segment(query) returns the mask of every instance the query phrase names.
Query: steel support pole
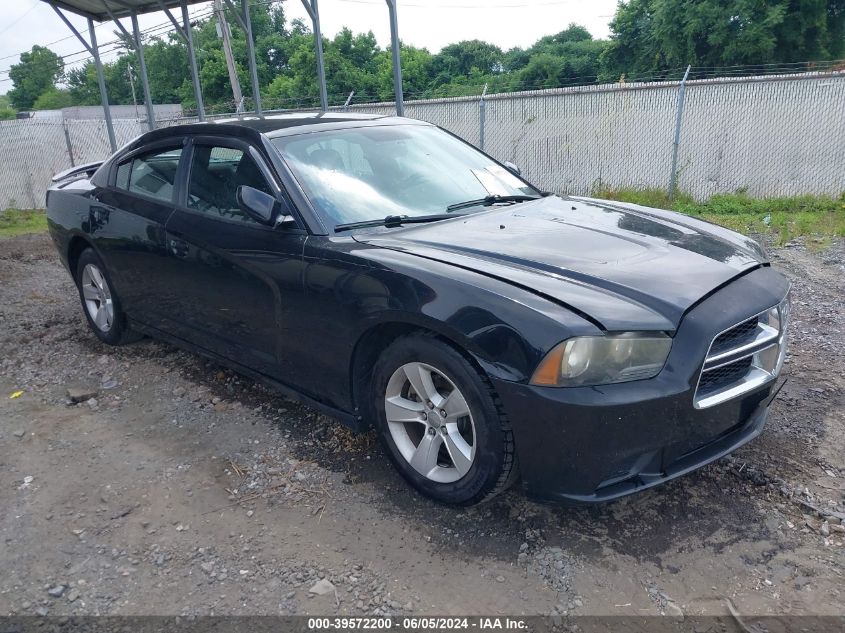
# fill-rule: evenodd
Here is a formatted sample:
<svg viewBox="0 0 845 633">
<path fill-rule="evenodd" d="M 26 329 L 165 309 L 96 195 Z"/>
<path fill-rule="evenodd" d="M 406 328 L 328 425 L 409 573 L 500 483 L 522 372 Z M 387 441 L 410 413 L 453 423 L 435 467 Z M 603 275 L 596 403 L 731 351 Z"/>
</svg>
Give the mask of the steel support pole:
<svg viewBox="0 0 845 633">
<path fill-rule="evenodd" d="M 192 79 L 197 107 L 198 121 L 205 121 L 205 114 L 196 56 L 193 41 L 191 24 L 189 18 L 188 9 L 186 0 L 181 0 L 181 9 L 184 32 L 191 68 Z"/>
<path fill-rule="evenodd" d="M 317 70 L 320 93 L 321 111 L 325 112 L 328 108 L 327 92 L 322 41 L 318 4 L 318 0 L 311 0 L 313 11 L 313 18 L 312 18 L 315 42 L 315 48 L 317 60 Z"/>
<path fill-rule="evenodd" d="M 235 113 L 241 113 L 243 104 L 243 97 L 236 66 L 231 49 L 230 31 L 223 6 L 223 0 L 214 0 L 214 7 L 223 44 L 223 49 L 235 106 Z M 239 21 L 237 8 L 227 2 L 227 5 Z"/>
<path fill-rule="evenodd" d="M 404 106 L 402 82 L 401 64 L 400 45 L 398 31 L 398 23 L 396 5 L 396 0 L 385 0 L 388 6 L 390 19 L 391 40 L 393 67 L 395 95 L 395 103 L 397 116 L 404 116 Z"/>
<path fill-rule="evenodd" d="M 318 5 L 318 0 L 302 0 L 302 3 L 312 22 L 312 29 L 314 33 L 318 80 L 321 106 L 321 110 L 325 112 L 328 108 L 328 104 L 325 73 L 324 59 L 319 12 Z"/>
<path fill-rule="evenodd" d="M 88 18 L 88 26 L 91 46 L 90 51 L 94 60 L 98 83 L 104 115 L 111 151 L 115 152 L 117 148 L 115 135 L 103 70 L 99 52 L 93 20 Z"/>
<path fill-rule="evenodd" d="M 677 188 L 677 167 L 680 137 L 685 100 L 685 91 L 687 79 L 691 68 L 689 64 L 680 85 L 673 148 L 669 193 L 669 199 L 674 200 Z"/>
<path fill-rule="evenodd" d="M 479 147 L 482 151 L 484 150 L 485 138 L 486 110 L 486 104 L 485 99 L 487 88 L 487 84 L 485 83 L 479 104 Z"/>
<path fill-rule="evenodd" d="M 155 129 L 155 116 L 151 97 L 147 70 L 141 37 L 137 18 L 137 14 L 134 11 L 130 14 L 136 51 L 138 56 L 141 74 L 146 109 L 148 120 L 148 126 L 151 131 Z"/>
<path fill-rule="evenodd" d="M 70 137 L 67 122 L 63 120 L 63 128 L 67 151 L 71 166 L 71 167 L 75 167 L 75 159 L 74 159 L 72 143 Z"/>
<path fill-rule="evenodd" d="M 93 57 L 97 74 L 98 83 L 107 131 L 110 145 L 112 152 L 117 150 L 115 136 L 111 114 L 97 42 L 93 21 L 90 17 L 87 21 L 88 25 L 90 42 L 86 40 L 55 4 L 48 2 L 58 16 L 73 34 L 83 45 Z"/>
<path fill-rule="evenodd" d="M 261 101 L 259 81 L 258 82 L 257 68 L 250 13 L 248 0 L 241 0 L 244 24 L 246 32 L 246 38 L 248 53 L 248 57 L 256 114 L 261 115 L 263 114 Z"/>
</svg>

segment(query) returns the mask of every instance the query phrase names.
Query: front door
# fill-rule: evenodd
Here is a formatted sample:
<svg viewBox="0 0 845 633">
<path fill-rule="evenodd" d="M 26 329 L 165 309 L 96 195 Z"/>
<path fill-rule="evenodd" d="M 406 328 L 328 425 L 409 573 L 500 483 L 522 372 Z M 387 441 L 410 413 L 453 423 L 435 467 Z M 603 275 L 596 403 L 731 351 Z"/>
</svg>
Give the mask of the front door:
<svg viewBox="0 0 845 633">
<path fill-rule="evenodd" d="M 272 227 L 261 224 L 245 215 L 238 207 L 236 192 L 239 185 L 248 185 L 278 197 L 282 193 L 256 151 L 239 143 L 221 140 L 193 143 L 189 177 L 184 199 L 166 224 L 166 240 L 171 260 L 169 282 L 173 293 L 179 297 L 178 308 L 170 316 L 171 322 L 167 329 L 189 342 L 257 371 L 293 385 L 292 370 L 285 365 L 284 341 L 295 335 L 294 313 L 302 298 L 302 255 L 307 233 L 296 225 Z"/>
</svg>

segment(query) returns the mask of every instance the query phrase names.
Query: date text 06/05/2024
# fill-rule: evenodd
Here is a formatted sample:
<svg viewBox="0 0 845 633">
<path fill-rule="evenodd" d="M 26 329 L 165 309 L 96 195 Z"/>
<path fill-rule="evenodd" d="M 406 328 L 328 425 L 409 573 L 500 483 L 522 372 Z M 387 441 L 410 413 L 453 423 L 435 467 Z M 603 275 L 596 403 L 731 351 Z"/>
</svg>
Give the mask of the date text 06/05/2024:
<svg viewBox="0 0 845 633">
<path fill-rule="evenodd" d="M 529 627 L 524 619 L 505 617 L 404 617 L 401 621 L 386 617 L 341 617 L 339 618 L 309 618 L 307 624 L 308 630 L 390 630 L 395 629 L 419 631 L 462 630 L 525 630 Z"/>
</svg>

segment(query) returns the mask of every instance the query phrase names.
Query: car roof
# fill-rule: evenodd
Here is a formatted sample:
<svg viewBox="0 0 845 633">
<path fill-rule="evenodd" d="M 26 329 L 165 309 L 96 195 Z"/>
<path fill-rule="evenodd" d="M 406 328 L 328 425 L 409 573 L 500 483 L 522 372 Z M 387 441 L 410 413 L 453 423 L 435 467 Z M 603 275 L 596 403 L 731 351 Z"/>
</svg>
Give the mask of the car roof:
<svg viewBox="0 0 845 633">
<path fill-rule="evenodd" d="M 247 115 L 197 123 L 184 124 L 160 128 L 142 135 L 128 149 L 133 149 L 151 142 L 162 140 L 181 135 L 198 135 L 227 136 L 249 140 L 258 141 L 261 135 L 271 138 L 282 136 L 303 134 L 331 129 L 366 127 L 378 125 L 431 125 L 422 121 L 394 116 L 352 113 L 303 113 L 277 114 L 261 116 Z"/>
<path fill-rule="evenodd" d="M 274 132 L 302 126 L 326 125 L 334 123 L 367 122 L 375 120 L 397 118 L 386 115 L 334 112 L 314 112 L 310 113 L 289 113 L 258 116 L 244 116 L 221 119 L 210 122 L 213 124 L 238 125 L 256 130 L 262 133 L 270 135 Z"/>
</svg>

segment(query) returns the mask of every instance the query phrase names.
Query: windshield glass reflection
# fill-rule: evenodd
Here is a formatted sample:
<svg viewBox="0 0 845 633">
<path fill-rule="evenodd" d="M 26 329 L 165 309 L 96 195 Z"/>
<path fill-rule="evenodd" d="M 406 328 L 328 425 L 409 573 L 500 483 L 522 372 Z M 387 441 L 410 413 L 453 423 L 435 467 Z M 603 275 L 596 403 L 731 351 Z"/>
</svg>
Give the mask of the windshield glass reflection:
<svg viewBox="0 0 845 633">
<path fill-rule="evenodd" d="M 273 141 L 315 207 L 329 225 L 379 219 L 389 215 L 420 216 L 444 212 L 449 205 L 494 195 L 539 195 L 537 190 L 469 145 L 435 127 L 423 125 L 387 125 L 335 130 L 277 138 Z"/>
</svg>

